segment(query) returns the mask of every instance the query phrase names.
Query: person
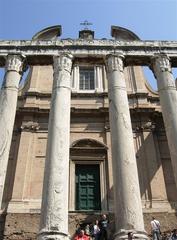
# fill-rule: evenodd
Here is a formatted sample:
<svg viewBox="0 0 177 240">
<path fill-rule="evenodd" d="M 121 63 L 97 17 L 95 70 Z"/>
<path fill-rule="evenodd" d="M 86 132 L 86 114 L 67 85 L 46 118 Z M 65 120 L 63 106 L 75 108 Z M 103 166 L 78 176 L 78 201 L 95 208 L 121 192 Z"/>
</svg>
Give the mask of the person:
<svg viewBox="0 0 177 240">
<path fill-rule="evenodd" d="M 174 229 L 173 231 L 170 239 L 173 240 L 177 240 L 177 229 Z"/>
<path fill-rule="evenodd" d="M 85 234 L 88 236 L 90 236 L 90 225 L 88 223 L 85 228 Z"/>
<path fill-rule="evenodd" d="M 104 214 L 103 213 L 101 221 L 99 222 L 100 230 L 100 240 L 107 240 L 108 238 L 107 230 L 109 221 L 108 220 L 106 215 Z"/>
<path fill-rule="evenodd" d="M 133 233 L 132 232 L 128 232 L 128 240 L 132 240 L 133 238 Z"/>
<path fill-rule="evenodd" d="M 85 235 L 85 231 L 83 229 L 81 230 L 80 230 L 76 236 L 75 235 L 74 240 L 90 240 L 89 236 Z"/>
<path fill-rule="evenodd" d="M 94 225 L 93 228 L 93 236 L 95 240 L 99 240 L 100 235 L 100 231 L 99 222 L 100 221 L 96 220 Z"/>
<path fill-rule="evenodd" d="M 160 222 L 159 221 L 154 218 L 156 217 L 152 217 L 151 226 L 152 236 L 153 240 L 161 240 L 161 235 L 160 226 Z"/>
</svg>

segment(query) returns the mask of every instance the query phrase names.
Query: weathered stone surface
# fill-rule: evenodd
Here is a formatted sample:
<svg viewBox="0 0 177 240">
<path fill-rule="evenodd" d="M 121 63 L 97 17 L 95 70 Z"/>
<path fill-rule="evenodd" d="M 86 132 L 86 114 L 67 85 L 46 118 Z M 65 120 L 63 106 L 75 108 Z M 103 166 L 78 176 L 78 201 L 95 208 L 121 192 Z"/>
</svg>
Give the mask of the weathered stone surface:
<svg viewBox="0 0 177 240">
<path fill-rule="evenodd" d="M 38 214 L 7 214 L 6 221 L 4 236 L 0 239 L 7 240 L 36 240 L 38 229 L 40 219 L 40 215 Z M 176 213 L 170 213 L 167 212 L 163 213 L 144 213 L 144 216 L 145 228 L 149 236 L 151 234 L 150 223 L 151 219 L 152 221 L 152 216 L 154 216 L 159 220 L 161 224 L 161 228 L 162 232 L 169 232 L 173 229 L 176 228 L 176 224 L 177 218 L 175 214 Z M 70 213 L 69 216 L 69 233 L 72 239 L 74 237 L 76 229 L 80 226 L 79 225 L 83 226 L 82 224 L 90 223 L 94 223 L 95 219 L 100 219 L 100 215 L 98 214 L 88 214 L 90 215 L 83 213 Z M 115 227 L 114 216 L 113 214 L 109 214 L 108 217 L 110 221 L 108 232 L 110 238 L 111 240 L 113 236 L 115 231 Z"/>
<path fill-rule="evenodd" d="M 150 57 L 153 57 L 155 54 L 164 53 L 171 57 L 172 65 L 177 67 L 177 42 L 175 41 L 121 41 L 109 39 L 98 40 L 96 39 L 92 40 L 72 39 L 63 39 L 61 40 L 52 40 L 42 41 L 38 40 L 28 41 L 0 41 L 0 66 L 4 66 L 4 57 L 8 54 L 12 53 L 17 54 L 23 54 L 27 57 L 27 62 L 31 65 L 39 64 L 40 65 L 52 64 L 53 60 L 53 56 L 56 56 L 60 53 L 62 53 L 64 48 L 66 48 L 73 55 L 77 57 L 86 56 L 103 57 L 116 51 L 117 52 L 122 51 L 126 58 L 126 65 L 148 65 L 150 62 Z"/>
<path fill-rule="evenodd" d="M 73 210 L 69 218 L 69 232 L 72 237 L 79 223 L 91 223 L 103 213 L 107 213 L 111 221 L 110 238 L 115 233 L 114 220 L 111 214 L 120 203 L 113 199 L 114 188 L 112 172 L 116 169 L 112 164 L 109 118 L 108 113 L 109 106 L 108 97 L 108 84 L 104 62 L 107 54 L 117 53 L 121 52 L 125 56 L 124 65 L 129 67 L 124 68 L 124 76 L 126 80 L 123 88 L 128 95 L 129 107 L 134 134 L 133 134 L 139 178 L 141 199 L 139 202 L 138 215 L 141 204 L 145 214 L 145 229 L 149 231 L 151 216 L 155 214 L 162 224 L 162 231 L 172 229 L 176 224 L 175 212 L 177 208 L 177 194 L 167 140 L 165 134 L 158 93 L 152 90 L 146 81 L 141 67 L 136 65 L 149 65 L 152 57 L 160 52 L 168 55 L 173 66 L 177 66 L 177 42 L 159 41 L 131 41 L 139 38 L 130 32 L 120 36 L 119 30 L 114 37 L 125 40 L 121 41 L 104 39 L 100 40 L 75 40 L 71 39 L 59 40 L 47 40 L 52 35 L 55 39 L 56 28 L 48 33 L 49 29 L 36 35 L 37 39 L 30 41 L 0 41 L 0 66 L 4 66 L 6 55 L 10 53 L 18 54 L 23 52 L 26 56 L 28 64 L 40 64 L 31 68 L 24 86 L 20 88 L 16 120 L 14 132 L 18 133 L 18 139 L 12 140 L 11 153 L 9 157 L 8 176 L 6 180 L 5 187 L 7 194 L 3 195 L 3 200 L 7 207 L 7 214 L 5 232 L 5 239 L 22 240 L 36 239 L 36 235 L 38 231 L 43 175 L 48 128 L 48 121 L 51 98 L 51 93 L 53 78 L 53 56 L 69 50 L 75 57 L 73 62 L 75 67 L 77 66 L 77 85 L 79 81 L 79 66 L 90 66 L 101 69 L 95 72 L 97 78 L 95 91 L 91 92 L 84 91 L 81 93 L 78 88 L 73 89 L 71 104 L 70 146 L 85 139 L 89 142 L 99 143 L 94 145 L 92 149 L 87 146 L 83 149 L 83 146 L 77 148 L 75 156 L 71 150 L 70 174 L 69 211 Z M 82 163 L 100 164 L 101 200 L 102 212 L 82 213 L 75 211 L 75 164 Z M 68 140 L 62 142 L 57 136 L 54 142 L 51 132 L 56 132 L 62 129 L 58 122 L 65 124 L 66 119 L 63 113 L 58 102 L 67 104 L 67 93 L 66 78 L 62 75 L 59 81 L 63 87 L 56 86 L 56 92 L 64 88 L 63 95 L 56 99 L 58 104 L 52 116 L 57 119 L 57 124 L 49 127 L 49 139 L 52 139 L 49 152 L 58 153 L 50 156 L 52 160 L 58 155 L 62 163 L 61 154 L 68 158 L 67 154 L 61 151 L 57 152 L 57 147 L 61 147 L 62 143 L 68 145 L 63 147 L 69 149 Z M 52 200 L 54 195 L 58 196 L 62 191 L 58 190 L 58 183 L 67 188 L 67 180 L 63 183 L 63 176 L 59 176 L 61 168 L 52 161 L 50 166 L 56 165 L 56 171 L 48 170 L 55 176 L 50 178 L 50 192 L 45 198 L 51 207 L 46 211 L 41 211 L 44 216 L 46 212 L 46 227 L 50 224 L 50 217 L 55 224 L 57 217 L 49 213 L 55 211 L 59 217 L 65 213 L 59 210 L 62 197 L 58 197 L 59 203 Z M 51 228 L 54 224 L 49 225 L 52 231 L 46 229 L 43 239 L 50 238 L 50 232 L 54 233 L 52 237 L 59 239 L 68 236 Z M 128 118 L 124 117 L 122 127 L 118 135 L 118 141 L 123 129 L 130 131 L 131 124 L 127 124 Z M 58 60 L 58 72 L 55 71 L 55 81 L 63 65 L 66 71 L 68 69 L 67 62 Z M 115 58 L 112 67 L 115 71 L 123 70 L 122 62 Z M 13 58 L 16 67 L 12 68 L 13 64 L 8 65 L 11 71 L 22 71 L 21 65 Z M 168 60 L 164 59 L 161 63 L 163 74 L 169 71 Z M 133 216 L 134 204 L 130 205 L 130 201 L 125 201 Z M 127 214 L 127 224 L 135 223 L 131 216 Z M 67 226 L 67 220 L 66 215 L 64 221 L 60 221 L 60 227 Z M 0 217 L 0 231 L 3 231 L 4 218 Z M 131 137 L 128 133 L 126 147 L 129 151 L 129 145 Z M 67 215 L 66 201 L 62 202 L 62 207 Z M 125 169 L 125 175 L 130 175 L 135 172 L 133 167 L 130 173 Z M 68 161 L 63 163 L 62 170 L 67 166 Z M 120 106 L 124 98 L 122 94 L 119 102 Z M 56 115 L 62 112 L 62 119 Z M 104 150 L 99 148 L 100 144 L 104 145 Z M 134 195 L 130 191 L 129 200 Z M 133 175 L 130 184 L 135 180 Z M 69 198 L 65 192 L 65 200 Z M 137 191 L 137 186 L 135 190 L 131 188 L 132 192 Z M 66 134 L 61 131 L 62 136 Z M 46 40 L 41 42 L 42 38 Z"/>
<path fill-rule="evenodd" d="M 153 59 L 153 65 L 154 73 L 157 79 L 158 89 L 162 111 L 165 126 L 168 142 L 170 153 L 173 169 L 176 185 L 177 187 L 177 132 L 177 110 L 176 112 L 177 106 L 177 93 L 176 89 L 175 82 L 172 72 L 170 60 L 166 55 L 159 55 Z"/>
<path fill-rule="evenodd" d="M 135 154 L 133 141 L 133 137 L 130 117 L 127 94 L 124 75 L 123 72 L 123 57 L 120 55 L 111 55 L 107 57 L 108 79 L 108 89 L 109 103 L 110 125 L 111 132 L 112 152 L 113 171 L 114 187 L 114 198 L 116 203 L 115 206 L 116 232 L 116 240 L 126 236 L 128 231 L 135 230 L 137 238 L 143 239 L 147 239 L 144 229 L 142 210 L 138 177 Z"/>
<path fill-rule="evenodd" d="M 3 240 L 36 240 L 37 234 L 39 227 L 40 214 L 7 214 L 6 218 L 6 222 L 4 231 L 4 235 Z"/>
<path fill-rule="evenodd" d="M 22 57 L 18 55 L 9 55 L 7 56 L 6 65 L 6 71 L 2 88 L 0 92 L 0 131 L 1 135 L 0 140 L 0 167 L 1 165 L 0 172 L 0 210 L 2 206 L 2 202 L 5 180 L 6 174 L 8 161 L 11 142 L 15 118 L 18 92 L 19 83 L 21 78 L 21 74 L 23 69 L 23 57 Z"/>
<path fill-rule="evenodd" d="M 42 240 L 47 239 L 68 239 L 68 192 L 69 170 L 69 149 L 70 137 L 69 139 L 70 131 L 70 112 L 71 90 L 71 78 L 72 56 L 65 54 L 58 57 L 54 58 L 54 79 L 52 96 L 51 105 L 51 109 L 49 119 L 49 129 L 47 147 L 47 153 L 45 169 L 44 180 L 42 203 L 42 212 L 40 228 L 38 239 Z"/>
</svg>

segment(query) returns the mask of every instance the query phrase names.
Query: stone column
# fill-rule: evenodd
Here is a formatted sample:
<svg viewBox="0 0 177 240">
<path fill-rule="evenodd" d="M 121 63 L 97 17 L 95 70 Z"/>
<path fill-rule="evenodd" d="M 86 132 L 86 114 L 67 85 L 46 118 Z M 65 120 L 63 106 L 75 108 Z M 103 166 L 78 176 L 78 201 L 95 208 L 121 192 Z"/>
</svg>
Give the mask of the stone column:
<svg viewBox="0 0 177 240">
<path fill-rule="evenodd" d="M 147 238 L 146 234 L 144 230 L 144 223 L 143 218 L 139 184 L 136 160 L 133 140 L 133 136 L 127 94 L 123 69 L 123 55 L 109 55 L 107 58 L 108 86 L 109 105 L 110 127 L 111 132 L 112 154 L 113 170 L 114 192 L 115 223 L 116 227 L 115 239 L 126 238 L 129 231 L 133 231 L 135 236 L 140 239 L 145 239 Z"/>
<path fill-rule="evenodd" d="M 71 75 L 72 59 L 71 55 L 67 54 L 61 54 L 60 56 L 54 57 L 54 77 L 50 114 L 49 119 L 47 148 L 43 190 L 42 201 L 41 216 L 40 231 L 38 235 L 38 239 L 43 240 L 51 240 L 68 239 L 68 193 L 69 171 L 69 161 L 70 127 L 70 110 L 71 88 Z"/>
<path fill-rule="evenodd" d="M 174 176 L 176 185 L 177 187 L 177 94 L 174 77 L 173 76 L 171 67 L 170 60 L 166 55 L 157 55 L 159 56 L 153 58 L 153 66 L 154 74 L 157 80 L 158 89 L 162 111 L 163 118 L 167 136 L 169 149 L 170 153 Z"/>
<path fill-rule="evenodd" d="M 23 70 L 23 63 L 24 59 L 25 58 L 20 55 L 8 55 L 6 59 L 5 74 L 3 83 L 2 88 L 0 92 L 0 209 L 4 207 L 2 204 L 4 187 L 7 169 L 10 147 L 11 143 L 14 124 L 15 119 L 17 102 L 19 83 L 20 82 Z"/>
</svg>

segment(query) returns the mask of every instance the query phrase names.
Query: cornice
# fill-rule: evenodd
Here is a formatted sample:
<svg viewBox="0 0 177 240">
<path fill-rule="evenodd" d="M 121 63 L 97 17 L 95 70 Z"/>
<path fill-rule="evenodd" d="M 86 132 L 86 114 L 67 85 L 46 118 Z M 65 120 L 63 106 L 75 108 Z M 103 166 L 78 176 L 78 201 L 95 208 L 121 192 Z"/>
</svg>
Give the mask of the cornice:
<svg viewBox="0 0 177 240">
<path fill-rule="evenodd" d="M 100 58 L 104 58 L 110 54 L 116 54 L 120 52 L 124 55 L 125 59 L 125 65 L 149 65 L 152 57 L 158 54 L 165 54 L 169 57 L 172 64 L 172 67 L 177 66 L 177 41 L 121 41 L 110 39 L 96 39 L 92 40 L 80 39 L 63 39 L 61 40 L 46 40 L 18 41 L 0 41 L 0 66 L 4 66 L 5 63 L 4 58 L 9 54 L 21 54 L 26 55 L 27 63 L 32 65 L 39 64 L 44 65 L 53 63 L 53 56 L 57 56 L 64 51 L 67 51 L 75 57 L 88 57 L 90 56 Z"/>
<path fill-rule="evenodd" d="M 39 123 L 35 122 L 30 121 L 23 123 L 20 129 L 22 130 L 20 131 L 37 131 L 41 128 L 40 127 Z"/>
<path fill-rule="evenodd" d="M 94 97 L 108 97 L 108 92 L 95 92 L 91 93 L 87 92 L 73 92 L 75 91 L 71 92 L 72 97 L 75 98 Z M 145 92 L 138 92 L 134 93 L 126 93 L 128 94 L 128 98 L 132 99 L 135 98 L 137 99 L 138 97 L 142 98 L 146 98 L 151 100 L 152 99 L 157 100 L 155 101 L 159 100 L 159 95 L 153 96 L 149 95 L 149 93 Z M 18 97 L 19 99 L 23 99 L 27 97 L 32 97 L 47 98 L 51 98 L 51 93 L 36 92 L 32 91 L 34 92 L 28 91 L 30 92 L 26 92 L 25 95 L 19 95 Z"/>
<path fill-rule="evenodd" d="M 33 47 L 38 46 L 40 47 L 45 46 L 54 46 L 52 47 L 59 46 L 63 46 L 61 47 L 68 46 L 95 46 L 131 46 L 138 46 L 153 47 L 160 47 L 158 46 L 167 47 L 177 47 L 177 41 L 165 41 L 149 40 L 147 41 L 143 40 L 123 41 L 111 39 L 94 39 L 90 40 L 86 39 L 74 39 L 66 38 L 68 39 L 54 40 L 0 40 L 0 47 L 5 46 L 11 46 L 11 47 L 16 44 L 17 47 L 24 46 L 29 46 Z"/>
<path fill-rule="evenodd" d="M 28 113 L 35 114 L 33 113 L 42 114 L 49 114 L 50 110 L 50 108 L 46 109 L 44 109 L 37 107 L 19 107 L 18 109 L 17 107 L 17 112 L 18 114 L 23 113 L 24 114 Z"/>
<path fill-rule="evenodd" d="M 109 108 L 107 107 L 91 108 L 89 109 L 85 108 L 81 108 L 71 107 L 71 113 L 74 114 L 94 114 L 98 115 L 99 114 L 108 114 L 109 110 Z M 49 114 L 50 108 L 42 109 L 44 108 L 36 107 L 37 108 L 31 107 L 19 107 L 17 110 L 17 112 L 18 114 L 23 113 L 29 113 L 34 114 L 32 113 L 43 114 Z M 161 111 L 157 111 L 155 107 L 154 106 L 152 107 L 138 107 L 140 108 L 135 107 L 131 107 L 129 108 L 131 113 L 133 114 L 140 113 L 151 113 L 149 114 L 156 113 L 161 113 Z"/>
</svg>

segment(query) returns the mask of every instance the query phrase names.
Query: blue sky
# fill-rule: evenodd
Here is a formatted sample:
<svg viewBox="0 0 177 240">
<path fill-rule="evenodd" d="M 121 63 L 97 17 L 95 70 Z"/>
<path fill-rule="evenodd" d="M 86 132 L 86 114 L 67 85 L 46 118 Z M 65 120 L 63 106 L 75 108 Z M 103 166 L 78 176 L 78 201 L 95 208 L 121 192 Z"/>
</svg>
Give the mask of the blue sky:
<svg viewBox="0 0 177 240">
<path fill-rule="evenodd" d="M 115 25 L 127 28 L 134 32 L 143 40 L 177 40 L 177 0 L 1 0 L 0 23 L 0 39 L 4 40 L 7 39 L 31 39 L 34 34 L 44 28 L 54 25 L 62 25 L 62 34 L 61 38 L 78 38 L 78 31 L 83 27 L 79 24 L 85 20 L 85 19 L 94 24 L 90 28 L 95 31 L 95 38 L 111 38 L 110 33 L 111 25 Z"/>
</svg>

